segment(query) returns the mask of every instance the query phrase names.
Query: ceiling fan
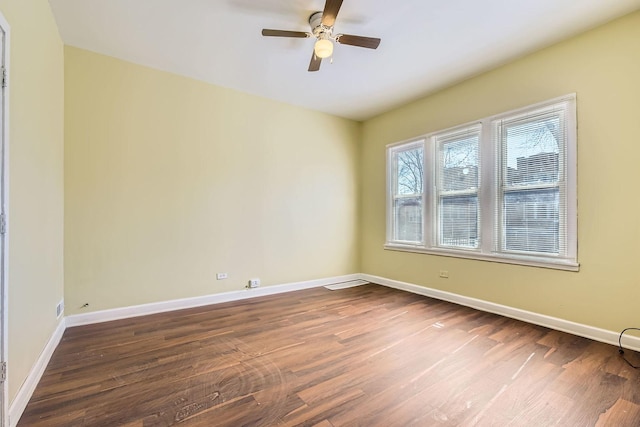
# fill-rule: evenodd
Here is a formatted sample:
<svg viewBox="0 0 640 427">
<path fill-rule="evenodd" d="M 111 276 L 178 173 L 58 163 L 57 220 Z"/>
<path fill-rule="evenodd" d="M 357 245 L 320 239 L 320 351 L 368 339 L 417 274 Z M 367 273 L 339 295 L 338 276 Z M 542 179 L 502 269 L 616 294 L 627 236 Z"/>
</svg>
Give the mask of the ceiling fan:
<svg viewBox="0 0 640 427">
<path fill-rule="evenodd" d="M 319 70 L 322 59 L 332 56 L 333 50 L 333 45 L 332 41 L 342 44 L 372 49 L 376 49 L 379 45 L 381 40 L 376 38 L 344 34 L 339 34 L 333 35 L 334 24 L 338 13 L 344 0 L 326 0 L 324 10 L 313 13 L 308 20 L 311 27 L 311 32 L 264 29 L 262 31 L 262 36 L 305 38 L 313 37 L 317 38 L 308 70 L 311 72 Z"/>
</svg>

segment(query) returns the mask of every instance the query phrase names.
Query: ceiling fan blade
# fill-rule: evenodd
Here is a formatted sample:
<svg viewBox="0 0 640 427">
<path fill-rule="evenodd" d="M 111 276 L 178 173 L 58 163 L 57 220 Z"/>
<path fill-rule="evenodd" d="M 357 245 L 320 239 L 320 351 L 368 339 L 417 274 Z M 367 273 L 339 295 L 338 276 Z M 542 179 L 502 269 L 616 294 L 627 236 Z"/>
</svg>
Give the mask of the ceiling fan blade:
<svg viewBox="0 0 640 427">
<path fill-rule="evenodd" d="M 314 72 L 319 70 L 321 64 L 322 58 L 318 57 L 313 51 L 312 56 L 308 70 L 310 72 Z"/>
<path fill-rule="evenodd" d="M 266 29 L 262 29 L 262 35 L 265 36 L 284 37 L 305 38 L 309 37 L 309 34 L 305 32 L 295 31 L 280 30 Z"/>
<path fill-rule="evenodd" d="M 336 36 L 336 41 L 341 44 L 350 45 L 354 46 L 367 48 L 372 49 L 377 49 L 381 41 L 381 38 L 376 38 L 342 34 Z"/>
<path fill-rule="evenodd" d="M 342 4 L 344 0 L 326 0 L 325 6 L 323 11 L 322 20 L 322 24 L 328 27 L 332 27 L 334 24 L 339 11 Z"/>
</svg>

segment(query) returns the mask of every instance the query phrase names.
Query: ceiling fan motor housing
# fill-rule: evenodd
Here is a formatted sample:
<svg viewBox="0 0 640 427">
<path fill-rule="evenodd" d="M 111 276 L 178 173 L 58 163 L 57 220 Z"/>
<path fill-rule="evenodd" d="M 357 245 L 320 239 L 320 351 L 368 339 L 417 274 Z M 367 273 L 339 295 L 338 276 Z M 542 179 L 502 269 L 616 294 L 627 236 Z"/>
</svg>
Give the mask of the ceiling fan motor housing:
<svg viewBox="0 0 640 427">
<path fill-rule="evenodd" d="M 328 27 L 322 24 L 323 12 L 319 11 L 312 14 L 309 18 L 309 22 L 312 32 L 315 37 L 319 39 L 330 38 L 332 34 L 333 27 Z"/>
</svg>

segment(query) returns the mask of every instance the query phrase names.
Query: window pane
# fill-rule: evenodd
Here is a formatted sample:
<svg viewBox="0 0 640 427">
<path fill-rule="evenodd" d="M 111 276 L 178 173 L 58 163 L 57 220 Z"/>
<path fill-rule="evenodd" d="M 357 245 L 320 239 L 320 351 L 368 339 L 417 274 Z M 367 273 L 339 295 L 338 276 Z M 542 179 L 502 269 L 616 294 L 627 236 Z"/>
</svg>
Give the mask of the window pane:
<svg viewBox="0 0 640 427">
<path fill-rule="evenodd" d="M 422 197 L 409 197 L 395 199 L 394 208 L 395 228 L 394 239 L 402 241 L 422 242 Z"/>
<path fill-rule="evenodd" d="M 479 135 L 468 136 L 454 141 L 442 142 L 439 147 L 441 160 L 440 191 L 450 191 L 470 189 L 474 189 L 478 187 L 478 149 Z"/>
<path fill-rule="evenodd" d="M 476 195 L 468 196 L 442 197 L 440 203 L 440 245 L 470 248 L 478 248 L 478 199 Z"/>
<path fill-rule="evenodd" d="M 420 243 L 423 239 L 423 213 L 422 198 L 424 174 L 424 149 L 422 143 L 418 146 L 414 144 L 409 149 L 399 150 L 394 153 L 394 163 L 395 183 L 393 189 L 393 213 L 394 217 L 393 240 Z"/>
<path fill-rule="evenodd" d="M 507 165 L 505 185 L 509 187 L 545 183 L 555 183 L 559 181 L 559 157 L 562 140 L 560 117 L 555 115 L 536 118 L 532 120 L 504 126 L 506 158 Z"/>
<path fill-rule="evenodd" d="M 539 190 L 517 191 L 505 193 L 504 202 L 504 227 L 505 249 L 513 251 L 522 251 L 555 254 L 559 254 L 559 192 L 557 188 Z"/>
<path fill-rule="evenodd" d="M 423 179 L 424 151 L 422 147 L 399 152 L 396 155 L 397 187 L 395 193 L 399 195 L 405 195 L 422 194 L 423 184 Z"/>
<path fill-rule="evenodd" d="M 476 126 L 455 135 L 445 135 L 437 138 L 439 161 L 437 173 L 438 177 L 438 245 L 443 246 L 465 248 L 477 248 L 479 244 L 478 232 L 479 212 L 477 192 L 479 184 L 479 150 L 480 128 Z"/>
</svg>

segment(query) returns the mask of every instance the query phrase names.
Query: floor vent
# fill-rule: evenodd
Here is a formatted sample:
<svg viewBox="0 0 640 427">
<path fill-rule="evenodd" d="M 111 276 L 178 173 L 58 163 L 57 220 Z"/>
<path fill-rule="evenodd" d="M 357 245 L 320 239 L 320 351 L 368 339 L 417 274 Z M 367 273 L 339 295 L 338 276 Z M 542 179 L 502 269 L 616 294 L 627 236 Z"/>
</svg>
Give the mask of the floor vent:
<svg viewBox="0 0 640 427">
<path fill-rule="evenodd" d="M 369 282 L 364 280 L 354 280 L 350 281 L 323 286 L 326 288 L 330 290 L 336 290 L 354 287 L 366 284 L 370 283 Z"/>
<path fill-rule="evenodd" d="M 64 300 L 62 300 L 57 304 L 56 309 L 56 317 L 59 318 L 61 318 L 60 317 L 64 311 Z"/>
</svg>

